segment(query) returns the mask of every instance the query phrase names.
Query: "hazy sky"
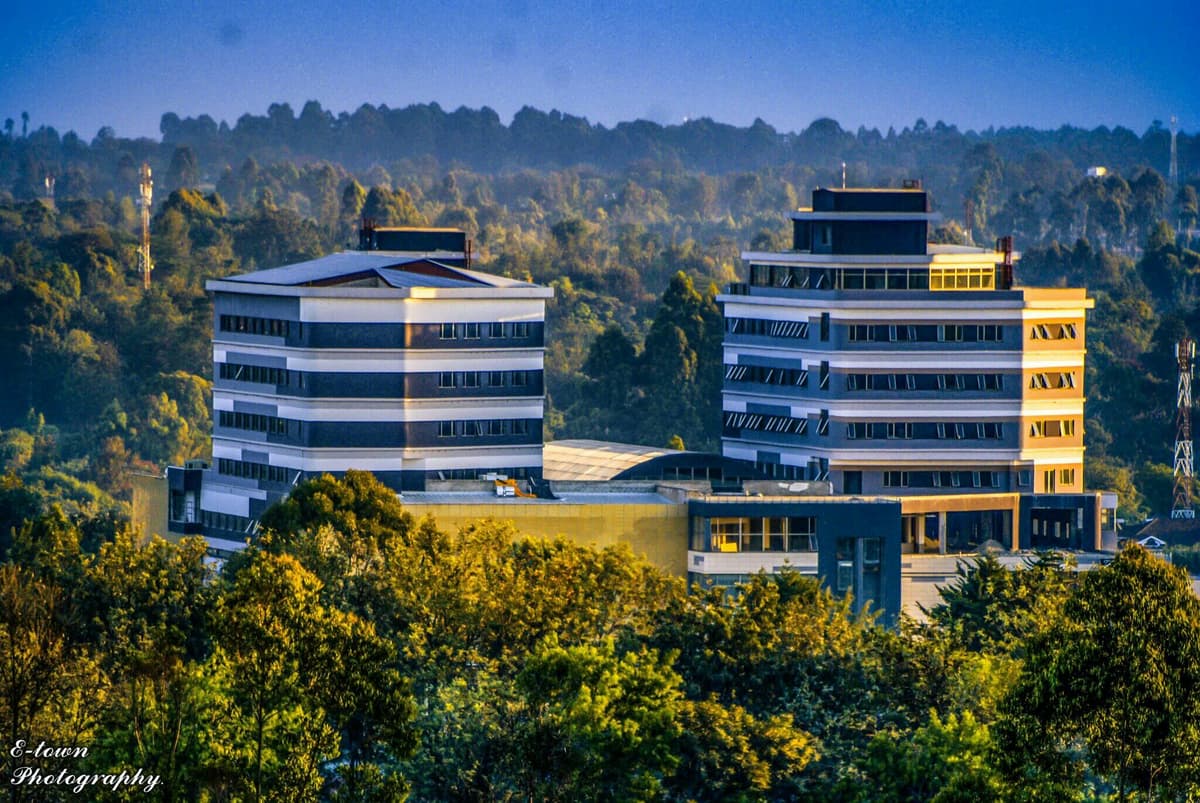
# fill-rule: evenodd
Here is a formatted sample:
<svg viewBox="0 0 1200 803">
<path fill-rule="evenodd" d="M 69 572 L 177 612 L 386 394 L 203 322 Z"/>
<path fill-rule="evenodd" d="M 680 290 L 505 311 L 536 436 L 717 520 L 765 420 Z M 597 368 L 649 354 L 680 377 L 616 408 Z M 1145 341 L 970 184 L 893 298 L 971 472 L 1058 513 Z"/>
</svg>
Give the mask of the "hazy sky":
<svg viewBox="0 0 1200 803">
<path fill-rule="evenodd" d="M 666 123 L 701 116 L 743 126 L 760 117 L 782 131 L 801 129 L 820 116 L 834 117 L 846 128 L 911 125 L 918 117 L 978 129 L 995 126 L 1123 125 L 1139 132 L 1175 113 L 1186 131 L 1200 131 L 1200 1 L 1080 2 L 971 0 L 867 2 L 836 0 L 677 2 L 482 0 L 471 3 L 350 0 L 334 3 L 244 0 L 237 2 L 112 1 L 67 3 L 8 0 L 0 27 L 0 120 L 29 111 L 31 128 L 44 124 L 91 139 L 102 125 L 112 125 L 120 136 L 158 136 L 159 118 L 168 110 L 187 117 L 204 113 L 233 124 L 242 113 L 263 114 L 271 102 L 289 102 L 297 113 L 310 98 L 337 113 L 368 102 L 396 107 L 435 100 L 445 108 L 491 106 L 506 124 L 522 105 L 566 111 L 607 125 L 643 117 Z"/>
</svg>

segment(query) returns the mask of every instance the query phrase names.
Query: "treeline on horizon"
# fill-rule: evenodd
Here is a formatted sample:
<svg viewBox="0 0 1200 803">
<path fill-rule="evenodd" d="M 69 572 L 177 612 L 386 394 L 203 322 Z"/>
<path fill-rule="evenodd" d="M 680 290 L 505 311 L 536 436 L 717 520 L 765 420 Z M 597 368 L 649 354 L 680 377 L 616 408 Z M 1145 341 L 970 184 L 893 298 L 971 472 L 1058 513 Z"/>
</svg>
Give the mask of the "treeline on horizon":
<svg viewBox="0 0 1200 803">
<path fill-rule="evenodd" d="M 396 108 L 364 104 L 355 111 L 336 114 L 309 100 L 297 115 L 288 103 L 271 103 L 265 115 L 243 114 L 232 127 L 205 114 L 193 118 L 165 112 L 160 121 L 161 140 L 119 138 L 111 127 L 103 127 L 89 143 L 73 131 L 61 136 L 49 125 L 30 131 L 25 118 L 18 137 L 14 118 L 6 118 L 5 129 L 9 144 L 29 147 L 0 149 L 0 186 L 12 185 L 18 198 L 40 196 L 45 173 L 63 176 L 71 165 L 87 165 L 94 190 L 124 192 L 135 177 L 127 171 L 146 159 L 157 169 L 167 169 L 174 148 L 184 144 L 194 151 L 205 179 L 216 182 L 221 168 L 251 157 L 262 163 L 331 161 L 356 172 L 405 160 L 489 172 L 525 169 L 551 170 L 580 165 L 611 172 L 645 161 L 680 170 L 716 174 L 797 164 L 813 167 L 819 180 L 829 185 L 839 178 L 843 161 L 850 181 L 893 183 L 905 178 L 922 178 L 947 209 L 961 210 L 961 204 L 937 164 L 955 164 L 980 144 L 990 144 L 1001 159 L 1016 163 L 1031 154 L 1074 171 L 1100 165 L 1127 175 L 1146 165 L 1167 174 L 1171 134 L 1157 119 L 1140 135 L 1125 127 L 1085 129 L 1065 125 L 1052 131 L 1021 127 L 963 131 L 940 120 L 930 126 L 923 118 L 904 128 L 846 130 L 834 119 L 820 117 L 800 132 L 781 132 L 759 118 L 746 128 L 701 118 L 671 126 L 641 119 L 609 127 L 557 110 L 546 112 L 525 105 L 506 126 L 492 108 L 444 110 L 436 102 Z M 1181 131 L 1177 144 L 1184 176 L 1200 170 L 1200 136 Z M 130 158 L 118 164 L 103 164 L 103 155 L 116 153 Z"/>
<path fill-rule="evenodd" d="M 1088 328 L 1086 486 L 1118 491 L 1127 520 L 1170 508 L 1175 373 L 1172 344 L 1184 332 L 1200 333 L 1200 269 L 1196 138 L 1180 135 L 1181 184 L 1171 188 L 1158 168 L 1169 149 L 1169 134 L 1156 125 L 1140 137 L 1124 129 L 970 132 L 920 124 L 893 135 L 843 132 L 833 121 L 819 121 L 800 134 L 781 136 L 764 125 L 743 129 L 702 121 L 671 127 L 630 125 L 660 135 L 659 159 L 630 146 L 609 168 L 581 162 L 588 150 L 558 132 L 577 128 L 598 142 L 618 131 L 527 108 L 508 127 L 481 123 L 495 114 L 421 106 L 395 112 L 368 107 L 336 119 L 309 103 L 299 117 L 280 104 L 265 117 L 244 116 L 234 128 L 164 116 L 165 141 L 118 139 L 105 129 L 90 143 L 43 127 L 7 126 L 0 140 L 0 373 L 9 384 L 0 398 L 0 471 L 20 504 L 0 507 L 0 527 L 7 530 L 57 500 L 73 514 L 125 509 L 131 470 L 158 472 L 165 464 L 210 457 L 212 309 L 206 279 L 313 258 L 353 244 L 363 216 L 382 224 L 462 227 L 472 240 L 476 264 L 486 270 L 549 285 L 546 438 L 582 437 L 704 450 L 719 448 L 722 323 L 715 294 L 742 275 L 741 251 L 789 248 L 786 211 L 807 202 L 811 187 L 840 182 L 840 162 L 846 160 L 848 184 L 890 186 L 920 176 L 945 220 L 932 235 L 940 241 L 988 245 L 1010 233 L 1023 253 L 1016 276 L 1024 284 L 1086 286 L 1097 303 Z M 147 293 L 137 271 L 137 172 L 144 159 L 155 168 L 151 242 L 156 267 Z M 465 155 L 499 158 L 518 133 L 533 166 L 473 167 Z M 748 170 L 687 167 L 727 151 L 730 163 L 773 152 L 781 160 Z M 470 150 L 494 135 L 510 143 L 493 154 Z M 402 135 L 417 118 L 428 121 L 429 137 Z M 347 163 L 326 158 L 337 146 L 354 151 Z M 1088 177 L 1084 165 L 1108 165 L 1109 175 Z M 759 152 L 739 139 L 758 129 Z M 709 132 L 709 145 L 675 145 Z M 970 227 L 959 212 L 967 200 L 973 208 Z M 53 201 L 45 198 L 47 175 L 55 177 Z"/>
</svg>

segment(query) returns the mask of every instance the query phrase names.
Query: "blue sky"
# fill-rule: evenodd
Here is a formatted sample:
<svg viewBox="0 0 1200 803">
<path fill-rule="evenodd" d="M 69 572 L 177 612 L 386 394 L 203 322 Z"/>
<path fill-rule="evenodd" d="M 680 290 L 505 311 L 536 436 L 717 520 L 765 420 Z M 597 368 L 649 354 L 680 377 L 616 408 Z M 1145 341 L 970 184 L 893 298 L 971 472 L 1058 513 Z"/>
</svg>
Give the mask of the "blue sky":
<svg viewBox="0 0 1200 803">
<path fill-rule="evenodd" d="M 506 123 L 522 105 L 557 109 L 609 125 L 641 117 L 669 124 L 700 115 L 743 126 L 760 117 L 780 130 L 801 130 L 817 117 L 831 116 L 847 128 L 909 126 L 919 117 L 976 129 L 992 126 L 1124 125 L 1141 134 L 1154 120 L 1177 114 L 1184 131 L 1200 131 L 1200 2 L 995 2 L 991 0 L 860 2 L 841 0 L 774 2 L 540 2 L 536 0 L 480 0 L 474 3 L 400 2 L 188 2 L 129 0 L 122 2 L 17 2 L 0 26 L 0 119 L 29 111 L 32 128 L 44 124 L 91 139 L 102 125 L 112 125 L 121 136 L 156 135 L 163 112 L 235 121 L 243 113 L 263 114 L 270 102 L 289 102 L 297 113 L 309 98 L 336 112 L 353 110 L 365 102 L 396 107 L 435 100 L 445 108 L 491 106 Z"/>
</svg>

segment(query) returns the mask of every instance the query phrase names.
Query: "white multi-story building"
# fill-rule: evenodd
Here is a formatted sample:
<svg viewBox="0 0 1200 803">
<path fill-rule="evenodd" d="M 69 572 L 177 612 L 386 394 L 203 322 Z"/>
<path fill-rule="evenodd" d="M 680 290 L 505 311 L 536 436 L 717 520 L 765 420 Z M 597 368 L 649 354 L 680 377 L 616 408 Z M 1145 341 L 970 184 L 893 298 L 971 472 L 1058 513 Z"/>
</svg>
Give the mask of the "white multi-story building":
<svg viewBox="0 0 1200 803">
<path fill-rule="evenodd" d="M 793 212 L 793 250 L 777 253 L 745 252 L 749 280 L 719 297 L 726 320 L 723 455 L 751 462 L 782 479 L 830 480 L 836 493 L 872 495 L 1075 494 L 1083 492 L 1083 388 L 1085 311 L 1094 305 L 1082 289 L 1014 287 L 1011 245 L 993 249 L 927 244 L 931 215 L 927 193 L 916 187 L 896 190 L 818 189 L 811 208 Z M 1010 509 L 976 513 L 963 543 L 993 539 L 1008 544 L 1015 524 Z M 1068 512 L 1031 517 L 1033 535 L 1047 525 L 1059 532 L 1083 530 Z"/>
<path fill-rule="evenodd" d="M 307 262 L 210 281 L 206 288 L 214 294 L 213 461 L 201 480 L 199 524 L 216 548 L 240 546 L 262 511 L 305 477 L 356 469 L 368 470 L 397 490 L 423 488 L 426 479 L 464 479 L 489 474 L 540 478 L 542 461 L 544 311 L 550 288 L 470 270 L 462 232 L 371 229 L 370 246 L 393 249 L 343 252 Z M 186 498 L 181 477 L 171 485 Z"/>
</svg>

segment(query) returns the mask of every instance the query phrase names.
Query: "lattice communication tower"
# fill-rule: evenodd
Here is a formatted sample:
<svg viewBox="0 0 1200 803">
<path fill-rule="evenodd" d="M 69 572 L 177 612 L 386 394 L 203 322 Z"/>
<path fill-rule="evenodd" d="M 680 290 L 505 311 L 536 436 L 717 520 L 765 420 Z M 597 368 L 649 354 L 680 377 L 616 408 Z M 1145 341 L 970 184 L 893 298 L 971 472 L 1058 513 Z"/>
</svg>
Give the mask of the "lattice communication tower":
<svg viewBox="0 0 1200 803">
<path fill-rule="evenodd" d="M 150 213 L 153 184 L 151 174 L 151 169 L 148 163 L 143 163 L 140 172 L 140 188 L 139 204 L 141 211 L 141 239 L 139 247 L 139 267 L 142 273 L 144 289 L 150 289 L 150 276 L 153 266 L 150 250 Z"/>
<path fill-rule="evenodd" d="M 1195 512 L 1192 506 L 1193 464 L 1193 446 L 1191 430 L 1191 407 L 1192 403 L 1191 384 L 1196 345 L 1193 340 L 1185 336 L 1175 346 L 1178 369 L 1177 400 L 1177 434 L 1174 453 L 1174 486 L 1171 519 L 1195 519 Z"/>
</svg>

